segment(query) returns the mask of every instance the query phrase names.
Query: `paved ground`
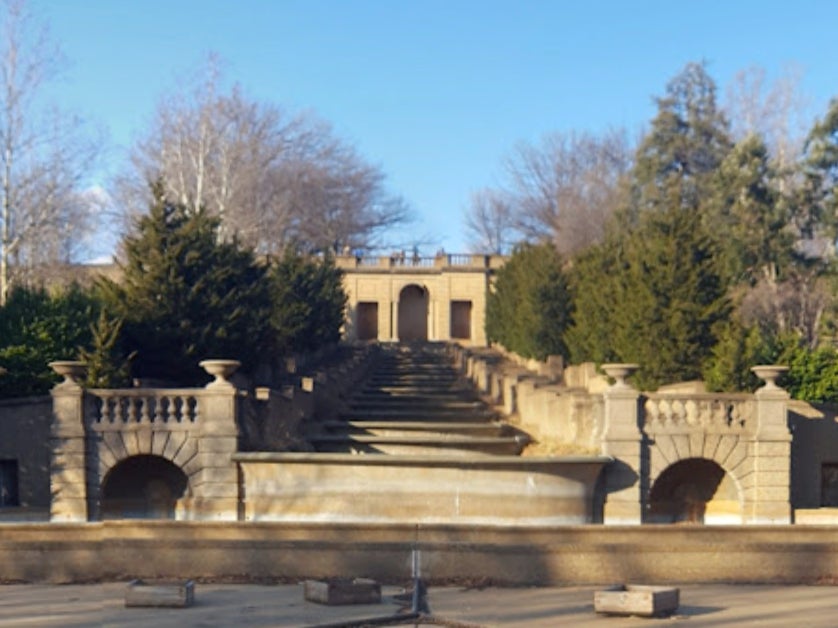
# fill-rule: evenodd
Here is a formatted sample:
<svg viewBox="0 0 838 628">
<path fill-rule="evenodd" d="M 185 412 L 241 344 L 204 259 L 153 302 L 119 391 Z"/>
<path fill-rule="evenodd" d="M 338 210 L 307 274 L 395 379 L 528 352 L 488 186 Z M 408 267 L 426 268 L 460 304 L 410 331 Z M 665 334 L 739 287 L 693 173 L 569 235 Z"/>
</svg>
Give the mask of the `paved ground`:
<svg viewBox="0 0 838 628">
<path fill-rule="evenodd" d="M 838 586 L 689 585 L 681 587 L 681 605 L 675 616 L 663 619 L 626 618 L 598 616 L 593 611 L 593 593 L 598 587 L 529 588 L 497 589 L 430 588 L 427 600 L 433 616 L 450 621 L 449 625 L 553 627 L 558 626 L 617 628 L 644 626 L 745 626 L 778 627 L 799 626 L 832 628 L 838 625 Z M 60 627 L 188 628 L 232 627 L 251 628 L 316 626 L 390 614 L 399 611 L 399 603 L 391 597 L 401 590 L 387 586 L 382 604 L 356 607 L 328 607 L 303 601 L 302 585 L 259 586 L 255 585 L 196 585 L 196 605 L 186 609 L 148 609 L 124 608 L 124 583 L 89 585 L 0 585 L 0 627 Z"/>
</svg>

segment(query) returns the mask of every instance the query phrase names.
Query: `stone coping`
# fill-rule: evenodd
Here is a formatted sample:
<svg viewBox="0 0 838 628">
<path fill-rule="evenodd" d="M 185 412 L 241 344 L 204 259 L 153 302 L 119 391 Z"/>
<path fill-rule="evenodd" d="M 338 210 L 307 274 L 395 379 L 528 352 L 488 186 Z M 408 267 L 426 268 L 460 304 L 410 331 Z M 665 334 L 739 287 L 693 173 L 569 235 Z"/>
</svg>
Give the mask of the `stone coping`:
<svg viewBox="0 0 838 628">
<path fill-rule="evenodd" d="M 232 454 L 231 459 L 236 462 L 255 463 L 340 464 L 370 466 L 422 466 L 493 467 L 528 467 L 551 466 L 559 464 L 598 464 L 605 465 L 615 460 L 609 456 L 526 456 L 486 455 L 470 457 L 461 456 L 421 455 L 353 454 L 294 452 L 241 452 Z"/>
</svg>

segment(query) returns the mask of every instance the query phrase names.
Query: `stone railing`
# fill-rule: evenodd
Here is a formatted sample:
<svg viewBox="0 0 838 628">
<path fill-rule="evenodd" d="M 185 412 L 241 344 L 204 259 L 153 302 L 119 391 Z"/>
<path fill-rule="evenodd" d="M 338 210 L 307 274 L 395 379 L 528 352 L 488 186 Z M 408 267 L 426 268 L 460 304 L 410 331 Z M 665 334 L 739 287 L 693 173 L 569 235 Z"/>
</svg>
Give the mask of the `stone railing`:
<svg viewBox="0 0 838 628">
<path fill-rule="evenodd" d="M 641 423 L 644 430 L 652 432 L 663 430 L 678 431 L 683 430 L 700 429 L 707 432 L 745 432 L 754 430 L 756 418 L 754 396 L 749 394 L 728 394 L 694 393 L 689 394 L 647 393 L 642 400 L 642 416 Z"/>
<path fill-rule="evenodd" d="M 443 253 L 433 256 L 424 256 L 407 253 L 395 253 L 388 256 L 348 256 L 344 255 L 336 257 L 336 265 L 340 268 L 346 270 L 358 269 L 371 270 L 411 271 L 416 270 L 441 270 L 446 269 L 467 270 L 478 269 L 482 270 L 500 268 L 505 261 L 506 257 L 498 255 L 472 254 L 447 254 Z"/>
<path fill-rule="evenodd" d="M 190 429 L 199 421 L 200 411 L 200 397 L 203 389 L 92 389 L 87 391 L 90 400 L 86 417 L 89 427 L 95 431 L 121 430 L 131 425 L 148 425 L 160 429 Z"/>
</svg>

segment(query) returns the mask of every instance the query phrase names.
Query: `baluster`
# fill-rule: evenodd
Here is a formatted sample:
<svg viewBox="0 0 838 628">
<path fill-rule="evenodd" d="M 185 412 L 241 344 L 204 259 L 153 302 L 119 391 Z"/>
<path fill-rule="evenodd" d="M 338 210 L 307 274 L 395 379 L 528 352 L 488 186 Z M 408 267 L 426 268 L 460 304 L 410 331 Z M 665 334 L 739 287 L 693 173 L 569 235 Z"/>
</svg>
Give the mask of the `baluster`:
<svg viewBox="0 0 838 628">
<path fill-rule="evenodd" d="M 103 395 L 98 398 L 100 402 L 100 414 L 98 422 L 101 423 L 112 423 L 112 416 L 110 410 L 110 400 L 108 396 Z"/>
<path fill-rule="evenodd" d="M 156 396 L 154 400 L 155 404 L 155 409 L 153 418 L 153 422 L 158 423 L 165 423 L 166 419 L 163 410 L 163 405 L 164 397 L 160 396 Z"/>
<path fill-rule="evenodd" d="M 127 423 L 137 423 L 137 405 L 138 399 L 128 397 L 126 400 L 128 408 L 127 417 Z"/>
<path fill-rule="evenodd" d="M 140 410 L 140 417 L 139 421 L 142 423 L 151 423 L 151 418 L 149 410 L 150 401 L 150 397 L 146 397 L 138 400 L 141 405 Z"/>
<path fill-rule="evenodd" d="M 114 397 L 114 408 L 115 422 L 119 423 L 123 423 L 126 421 L 126 417 L 125 398 L 121 397 Z"/>
<path fill-rule="evenodd" d="M 660 411 L 658 405 L 656 401 L 652 399 L 647 399 L 644 405 L 645 415 L 646 413 L 647 418 L 645 422 L 647 424 L 654 424 L 659 422 L 660 416 Z"/>
<path fill-rule="evenodd" d="M 165 398 L 167 399 L 168 419 L 167 423 L 174 423 L 178 422 L 177 415 L 176 400 L 173 395 L 169 395 Z"/>
</svg>

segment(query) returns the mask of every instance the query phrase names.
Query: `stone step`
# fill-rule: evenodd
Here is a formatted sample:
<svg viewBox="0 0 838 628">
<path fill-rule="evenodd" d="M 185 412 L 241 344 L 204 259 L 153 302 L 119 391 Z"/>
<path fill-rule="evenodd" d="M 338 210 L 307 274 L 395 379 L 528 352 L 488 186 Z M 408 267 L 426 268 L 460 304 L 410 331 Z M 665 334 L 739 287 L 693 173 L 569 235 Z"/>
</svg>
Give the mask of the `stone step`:
<svg viewBox="0 0 838 628">
<path fill-rule="evenodd" d="M 486 406 L 478 400 L 461 395 L 437 395 L 433 397 L 411 394 L 403 395 L 377 396 L 359 396 L 352 399 L 349 403 L 349 407 L 364 407 L 377 408 L 388 407 L 392 408 L 399 407 L 414 408 L 412 407 L 450 409 L 474 409 Z"/>
<path fill-rule="evenodd" d="M 310 441 L 319 452 L 401 455 L 438 455 L 442 456 L 459 455 L 465 456 L 474 455 L 519 455 L 529 441 L 525 436 L 493 437 L 473 437 L 450 434 L 440 436 L 387 437 L 358 435 L 342 436 L 321 435 L 310 437 Z"/>
<path fill-rule="evenodd" d="M 446 411 L 425 411 L 419 409 L 415 410 L 375 410 L 344 412 L 338 415 L 339 421 L 406 421 L 471 423 L 482 424 L 489 423 L 497 419 L 497 414 L 491 411 L 474 411 L 468 412 Z"/>
<path fill-rule="evenodd" d="M 407 420 L 401 421 L 352 420 L 348 421 L 326 421 L 319 425 L 322 433 L 336 435 L 361 434 L 390 437 L 402 437 L 422 433 L 427 435 L 448 433 L 472 436 L 507 436 L 512 430 L 511 426 L 501 422 L 481 423 L 473 422 L 432 421 L 415 421 Z"/>
</svg>

